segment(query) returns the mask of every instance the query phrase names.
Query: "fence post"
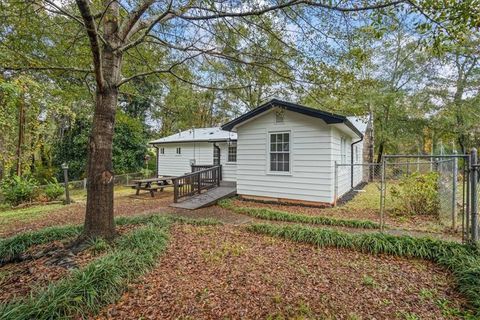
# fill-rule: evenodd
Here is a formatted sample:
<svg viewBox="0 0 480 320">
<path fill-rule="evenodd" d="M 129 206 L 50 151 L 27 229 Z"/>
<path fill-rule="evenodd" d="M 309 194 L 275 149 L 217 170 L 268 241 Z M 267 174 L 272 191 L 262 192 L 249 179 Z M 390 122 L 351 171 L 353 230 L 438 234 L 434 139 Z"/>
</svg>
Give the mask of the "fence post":
<svg viewBox="0 0 480 320">
<path fill-rule="evenodd" d="M 385 173 L 386 168 L 385 155 L 382 159 L 381 175 L 381 179 L 380 202 L 380 231 L 383 232 L 384 228 L 384 216 L 386 192 L 386 188 Z"/>
<path fill-rule="evenodd" d="M 198 173 L 197 176 L 197 182 L 198 194 L 201 194 L 201 173 Z"/>
<path fill-rule="evenodd" d="M 477 152 L 476 148 L 472 148 L 470 155 L 470 162 L 471 176 L 470 174 L 471 182 L 471 189 L 470 187 L 471 195 L 471 229 L 472 241 L 476 244 L 478 241 L 478 208 L 477 185 L 478 174 L 477 159 Z"/>
<path fill-rule="evenodd" d="M 452 229 L 455 231 L 457 228 L 457 211 L 456 200 L 457 190 L 458 170 L 458 160 L 455 156 L 453 159 L 453 167 L 452 178 L 453 182 L 452 189 Z M 456 152 L 453 153 L 456 154 Z"/>
</svg>

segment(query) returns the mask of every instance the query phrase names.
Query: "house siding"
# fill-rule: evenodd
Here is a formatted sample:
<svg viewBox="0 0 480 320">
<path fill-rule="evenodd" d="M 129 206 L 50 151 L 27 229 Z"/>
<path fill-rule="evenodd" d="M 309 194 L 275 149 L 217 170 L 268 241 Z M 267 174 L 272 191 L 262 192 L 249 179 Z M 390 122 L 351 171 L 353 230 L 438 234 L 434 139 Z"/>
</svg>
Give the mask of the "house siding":
<svg viewBox="0 0 480 320">
<path fill-rule="evenodd" d="M 237 156 L 237 193 L 243 195 L 331 203 L 333 198 L 332 181 L 332 161 L 330 149 L 331 141 L 331 128 L 321 120 L 312 118 L 295 112 L 285 111 L 284 122 L 280 124 L 275 123 L 275 112 L 270 111 L 238 127 Z M 268 164 L 269 158 L 269 134 L 276 131 L 290 131 L 290 174 L 273 173 L 269 172 Z"/>
<path fill-rule="evenodd" d="M 202 165 L 213 164 L 213 144 L 209 142 L 197 142 L 195 143 L 189 142 L 187 143 L 179 143 L 157 144 L 157 148 L 165 148 L 165 152 L 163 155 L 159 152 L 157 169 L 158 167 L 158 175 L 167 175 L 178 176 L 191 172 L 190 160 L 195 159 L 195 164 Z M 176 150 L 179 146 L 181 149 L 181 154 L 177 156 Z"/>
<path fill-rule="evenodd" d="M 332 141 L 331 148 L 333 165 L 332 163 L 333 180 L 332 187 L 332 194 L 335 194 L 335 187 L 337 187 L 336 193 L 337 199 L 346 193 L 351 190 L 351 172 L 352 168 L 351 163 L 351 143 L 359 140 L 357 139 L 353 139 L 336 128 L 332 128 Z M 353 168 L 354 176 L 353 182 L 354 187 L 362 181 L 363 167 L 357 164 L 362 163 L 363 141 L 355 145 L 359 148 L 359 161 L 357 162 L 354 156 L 354 164 Z M 342 164 L 341 147 L 341 140 L 343 136 L 346 142 L 346 153 L 345 162 Z M 335 180 L 335 174 L 334 169 L 335 163 L 339 164 L 337 168 L 337 183 Z"/>
<path fill-rule="evenodd" d="M 224 142 L 223 142 L 216 144 L 220 147 L 221 153 L 222 175 L 223 182 L 224 181 L 235 182 L 237 178 L 237 164 L 235 163 L 229 163 L 228 160 L 228 143 Z"/>
</svg>

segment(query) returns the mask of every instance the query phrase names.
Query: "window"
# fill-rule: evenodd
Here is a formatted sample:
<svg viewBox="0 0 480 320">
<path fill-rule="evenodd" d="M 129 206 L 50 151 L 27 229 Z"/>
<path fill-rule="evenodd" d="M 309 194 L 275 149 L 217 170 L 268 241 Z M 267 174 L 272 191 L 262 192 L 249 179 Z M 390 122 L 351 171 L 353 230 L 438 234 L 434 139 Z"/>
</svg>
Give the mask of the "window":
<svg viewBox="0 0 480 320">
<path fill-rule="evenodd" d="M 160 154 L 163 154 L 161 155 L 165 154 L 165 148 L 161 147 L 163 148 L 160 148 Z"/>
<path fill-rule="evenodd" d="M 346 164 L 347 163 L 346 159 L 347 153 L 347 149 L 346 144 L 347 146 L 346 139 L 343 137 L 341 137 L 341 162 L 342 164 Z"/>
<path fill-rule="evenodd" d="M 228 162 L 236 162 L 237 160 L 237 147 L 236 142 L 231 142 L 228 146 Z"/>
<path fill-rule="evenodd" d="M 181 154 L 181 147 L 177 147 L 176 150 L 176 154 L 179 155 Z"/>
<path fill-rule="evenodd" d="M 270 135 L 270 171 L 275 172 L 290 172 L 290 133 L 274 133 Z"/>
</svg>

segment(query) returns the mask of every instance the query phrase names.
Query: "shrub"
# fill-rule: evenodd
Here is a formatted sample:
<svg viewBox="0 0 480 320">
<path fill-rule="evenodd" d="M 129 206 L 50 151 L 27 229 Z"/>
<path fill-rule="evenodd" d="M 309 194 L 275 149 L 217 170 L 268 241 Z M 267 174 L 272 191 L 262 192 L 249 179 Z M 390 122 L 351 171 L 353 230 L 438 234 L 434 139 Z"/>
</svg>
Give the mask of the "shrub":
<svg viewBox="0 0 480 320">
<path fill-rule="evenodd" d="M 423 174 L 415 173 L 410 175 L 404 176 L 400 181 L 398 185 L 391 188 L 391 195 L 393 199 L 397 201 L 396 210 L 402 213 L 421 215 L 429 215 L 438 216 L 440 205 L 438 187 L 438 173 L 434 172 L 429 172 L 431 173 Z"/>
<path fill-rule="evenodd" d="M 53 178 L 47 185 L 44 190 L 46 196 L 49 201 L 55 200 L 61 196 L 63 194 L 64 190 L 63 185 L 59 184 L 56 178 Z"/>
<path fill-rule="evenodd" d="M 31 201 L 34 197 L 38 186 L 38 182 L 35 179 L 28 177 L 12 176 L 14 177 L 4 179 L 0 186 L 5 202 L 6 202 L 12 205 L 17 205 L 24 202 Z"/>
</svg>

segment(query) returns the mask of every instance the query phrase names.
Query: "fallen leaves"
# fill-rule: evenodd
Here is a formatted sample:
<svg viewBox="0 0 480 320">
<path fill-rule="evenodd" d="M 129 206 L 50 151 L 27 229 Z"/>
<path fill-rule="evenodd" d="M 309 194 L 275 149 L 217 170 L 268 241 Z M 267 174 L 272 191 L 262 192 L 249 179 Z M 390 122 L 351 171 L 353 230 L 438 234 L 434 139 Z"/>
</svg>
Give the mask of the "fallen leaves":
<svg viewBox="0 0 480 320">
<path fill-rule="evenodd" d="M 441 319 L 446 318 L 436 300 L 450 301 L 451 307 L 460 308 L 465 302 L 455 291 L 452 279 L 448 272 L 429 262 L 386 256 L 375 256 L 342 249 L 322 248 L 275 239 L 245 232 L 242 228 L 229 226 L 199 227 L 184 225 L 173 227 L 169 248 L 154 271 L 148 274 L 131 286 L 118 303 L 107 308 L 100 319 L 174 319 L 178 318 L 207 319 L 231 318 L 236 319 L 250 319 L 283 317 L 324 318 L 348 319 L 355 318 L 381 319 L 404 318 L 405 314 L 412 314 L 424 319 Z"/>
</svg>

